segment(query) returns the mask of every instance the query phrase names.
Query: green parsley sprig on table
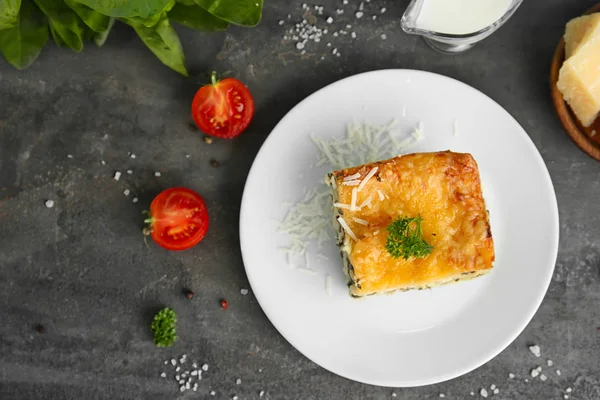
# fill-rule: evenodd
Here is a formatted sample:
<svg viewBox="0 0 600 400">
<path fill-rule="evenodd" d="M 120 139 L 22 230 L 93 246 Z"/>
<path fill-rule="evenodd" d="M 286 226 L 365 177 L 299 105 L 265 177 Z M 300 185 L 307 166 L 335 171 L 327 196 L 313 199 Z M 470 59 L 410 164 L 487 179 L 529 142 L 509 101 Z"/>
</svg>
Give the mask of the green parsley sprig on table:
<svg viewBox="0 0 600 400">
<path fill-rule="evenodd" d="M 170 308 L 164 308 L 156 314 L 150 326 L 150 328 L 154 335 L 154 342 L 157 347 L 170 347 L 177 340 L 176 331 L 176 327 L 177 317 L 174 311 Z"/>
<path fill-rule="evenodd" d="M 393 258 L 402 258 L 407 259 L 411 257 L 421 258 L 426 256 L 432 252 L 433 246 L 424 239 L 421 224 L 423 218 L 419 215 L 413 218 L 400 216 L 393 221 L 387 228 L 389 234 L 386 243 L 386 249 Z"/>
</svg>

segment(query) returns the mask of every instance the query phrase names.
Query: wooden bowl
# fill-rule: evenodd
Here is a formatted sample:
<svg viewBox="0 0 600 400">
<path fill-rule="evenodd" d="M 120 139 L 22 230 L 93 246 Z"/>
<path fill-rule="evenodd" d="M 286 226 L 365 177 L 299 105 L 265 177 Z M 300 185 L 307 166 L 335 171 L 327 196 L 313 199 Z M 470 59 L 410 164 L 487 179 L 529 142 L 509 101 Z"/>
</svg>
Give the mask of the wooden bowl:
<svg viewBox="0 0 600 400">
<path fill-rule="evenodd" d="M 565 44 L 564 38 L 560 40 L 552 59 L 550 78 L 551 95 L 556 112 L 562 124 L 570 138 L 586 153 L 593 158 L 600 161 L 600 118 L 597 118 L 591 126 L 587 128 L 583 126 L 565 101 L 557 87 L 557 83 L 559 75 L 559 71 L 564 61 Z M 600 12 L 600 3 L 586 11 L 583 15 Z"/>
</svg>

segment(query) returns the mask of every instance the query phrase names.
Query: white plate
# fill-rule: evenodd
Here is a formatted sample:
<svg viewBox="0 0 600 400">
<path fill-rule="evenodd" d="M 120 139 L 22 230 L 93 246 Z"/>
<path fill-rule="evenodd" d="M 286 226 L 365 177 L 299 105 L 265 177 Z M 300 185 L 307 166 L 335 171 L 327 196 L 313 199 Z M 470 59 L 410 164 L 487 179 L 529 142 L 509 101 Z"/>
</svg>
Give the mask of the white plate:
<svg viewBox="0 0 600 400">
<path fill-rule="evenodd" d="M 286 115 L 271 133 L 258 154 L 250 172 L 243 196 L 240 220 L 240 240 L 246 271 L 255 295 L 268 318 L 285 338 L 309 359 L 332 372 L 353 380 L 381 386 L 404 387 L 432 384 L 462 375 L 484 364 L 508 346 L 526 326 L 540 305 L 551 279 L 557 255 L 559 229 L 557 203 L 551 180 L 542 158 L 524 130 L 502 107 L 480 92 L 456 80 L 427 72 L 408 70 L 384 70 L 357 75 L 332 84 L 305 99 Z M 479 165 L 495 243 L 496 255 L 495 269 L 487 276 L 426 291 L 400 293 L 357 300 L 349 296 L 338 252 L 333 239 L 325 250 L 330 261 L 315 258 L 317 254 L 309 253 L 311 267 L 318 272 L 310 274 L 289 267 L 284 253 L 276 248 L 286 245 L 287 237 L 277 231 L 276 220 L 283 218 L 289 207 L 286 202 L 300 200 L 304 189 L 313 187 L 322 180 L 326 169 L 313 167 L 318 152 L 309 137 L 311 133 L 325 138 L 342 136 L 351 119 L 384 124 L 395 116 L 403 129 L 410 129 L 422 120 L 426 137 L 409 152 L 449 150 L 472 153 Z M 326 275 L 331 275 L 331 296 L 325 289 Z M 458 135 L 452 134 L 455 119 L 459 124 Z"/>
</svg>

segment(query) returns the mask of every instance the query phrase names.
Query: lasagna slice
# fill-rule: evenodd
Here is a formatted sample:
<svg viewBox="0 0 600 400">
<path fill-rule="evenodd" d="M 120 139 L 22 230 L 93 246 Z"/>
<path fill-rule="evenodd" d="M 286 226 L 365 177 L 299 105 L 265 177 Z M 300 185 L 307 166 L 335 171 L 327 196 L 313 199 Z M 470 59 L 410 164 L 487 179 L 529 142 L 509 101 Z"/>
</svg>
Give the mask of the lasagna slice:
<svg viewBox="0 0 600 400">
<path fill-rule="evenodd" d="M 495 255 L 488 215 L 482 193 L 477 163 L 471 155 L 447 151 L 443 152 L 410 154 L 382 161 L 329 173 L 326 179 L 332 189 L 334 205 L 334 222 L 339 233 L 337 243 L 340 247 L 351 295 L 358 297 L 401 290 L 423 289 L 480 276 L 491 270 Z M 419 218 L 421 222 L 422 237 L 432 248 L 427 255 L 420 257 L 393 257 L 387 249 L 388 226 L 399 218 Z"/>
</svg>

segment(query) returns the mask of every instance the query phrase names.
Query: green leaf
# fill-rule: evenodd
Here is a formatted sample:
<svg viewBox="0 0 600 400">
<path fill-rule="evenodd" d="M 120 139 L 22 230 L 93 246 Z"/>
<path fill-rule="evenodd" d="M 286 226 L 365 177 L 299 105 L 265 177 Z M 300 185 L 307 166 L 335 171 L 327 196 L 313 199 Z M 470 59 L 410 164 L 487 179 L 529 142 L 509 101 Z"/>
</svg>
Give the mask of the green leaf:
<svg viewBox="0 0 600 400">
<path fill-rule="evenodd" d="M 136 24 L 135 22 L 125 19 L 122 21 L 133 27 L 139 36 L 149 49 L 166 65 L 185 76 L 189 76 L 186 69 L 184 55 L 180 41 L 176 32 L 169 23 L 169 18 L 163 17 L 154 27 L 147 27 L 141 24 Z"/>
<path fill-rule="evenodd" d="M 153 319 L 150 328 L 154 336 L 154 342 L 157 347 L 170 347 L 177 340 L 176 331 L 177 316 L 172 308 L 164 308 L 157 313 Z"/>
<path fill-rule="evenodd" d="M 48 24 L 42 13 L 35 6 L 31 0 L 22 0 L 20 10 L 14 27 L 0 31 L 0 50 L 9 63 L 18 69 L 26 68 L 36 60 L 48 39 Z"/>
<path fill-rule="evenodd" d="M 107 16 L 127 18 L 138 17 L 146 18 L 152 15 L 160 13 L 171 0 L 75 0 L 78 2 L 84 4 L 93 9 Z"/>
<path fill-rule="evenodd" d="M 387 228 L 389 234 L 386 241 L 386 249 L 393 258 L 402 258 L 407 259 L 410 257 L 422 258 L 431 253 L 434 248 L 423 238 L 422 225 L 422 218 L 420 215 L 414 218 L 398 216 Z"/>
<path fill-rule="evenodd" d="M 95 33 L 93 37 L 95 44 L 99 47 L 103 46 L 111 30 L 114 25 L 116 19 L 111 17 L 107 28 L 105 31 L 99 33 Z"/>
<path fill-rule="evenodd" d="M 175 1 L 179 4 L 182 4 L 187 6 L 191 6 L 196 5 L 195 1 L 193 0 L 179 0 Z"/>
<path fill-rule="evenodd" d="M 16 25 L 20 7 L 21 5 L 21 0 L 0 0 L 0 30 L 10 28 Z"/>
<path fill-rule="evenodd" d="M 234 24 L 245 26 L 255 26 L 260 22 L 262 14 L 263 0 L 195 0 L 196 3 L 213 15 L 219 18 Z"/>
<path fill-rule="evenodd" d="M 165 16 L 167 12 L 171 10 L 175 4 L 175 0 L 170 0 L 168 4 L 159 12 L 146 18 L 139 17 L 135 17 L 127 18 L 132 22 L 138 24 L 144 25 L 146 27 L 151 27 L 155 25 Z"/>
<path fill-rule="evenodd" d="M 73 0 L 64 0 L 68 7 L 72 9 L 81 19 L 87 26 L 95 32 L 101 33 L 107 30 L 110 21 L 110 17 L 102 14 L 85 5 L 79 3 Z"/>
<path fill-rule="evenodd" d="M 83 48 L 84 43 L 83 41 L 85 33 L 85 25 L 76 13 L 62 0 L 34 0 L 40 9 L 48 16 L 53 36 L 55 39 L 58 35 L 62 39 L 56 42 L 60 45 L 65 45 L 79 53 Z"/>
<path fill-rule="evenodd" d="M 226 30 L 229 24 L 226 22 L 216 17 L 197 5 L 189 6 L 182 4 L 176 4 L 168 14 L 170 20 L 190 28 L 205 32 L 222 31 Z"/>
</svg>

